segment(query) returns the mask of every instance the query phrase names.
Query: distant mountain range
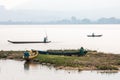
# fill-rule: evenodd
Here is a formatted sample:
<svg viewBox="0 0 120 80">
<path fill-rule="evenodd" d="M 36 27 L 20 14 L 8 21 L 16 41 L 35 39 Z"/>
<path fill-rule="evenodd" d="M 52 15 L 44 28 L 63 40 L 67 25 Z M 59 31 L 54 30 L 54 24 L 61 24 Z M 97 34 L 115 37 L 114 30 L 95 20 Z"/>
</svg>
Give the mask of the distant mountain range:
<svg viewBox="0 0 120 80">
<path fill-rule="evenodd" d="M 115 17 L 107 18 L 101 18 L 95 21 L 93 21 L 89 19 L 85 18 L 80 20 L 81 19 L 76 19 L 76 17 L 71 17 L 71 19 L 70 20 L 66 19 L 61 20 L 57 21 L 54 21 L 50 23 L 59 24 L 120 24 L 120 19 L 114 18 Z"/>
<path fill-rule="evenodd" d="M 10 24 L 120 24 L 120 19 L 114 18 L 115 17 L 107 18 L 101 18 L 95 21 L 93 21 L 89 19 L 85 18 L 86 19 L 80 19 L 82 20 L 75 18 L 77 17 L 71 17 L 71 19 L 64 19 L 58 20 L 46 21 L 40 22 L 42 21 L 11 21 L 13 20 L 5 21 L 0 21 L 0 24 L 7 24 L 5 25 Z"/>
<path fill-rule="evenodd" d="M 6 10 L 6 8 L 2 6 L 0 6 L 0 24 L 6 24 L 4 25 L 11 24 L 120 24 L 120 23 L 119 15 L 117 18 L 115 15 L 112 16 L 115 16 L 116 17 L 108 17 L 112 15 L 107 14 L 108 15 L 97 15 L 97 12 L 94 16 L 93 14 L 91 15 L 90 15 L 86 12 L 82 13 L 82 11 L 78 12 L 74 12 L 73 10 L 73 12 L 57 11 L 45 11 L 37 10 L 39 11 L 35 10 Z M 101 16 L 107 16 L 102 18 L 101 17 Z M 76 16 L 71 16 L 74 15 Z"/>
</svg>

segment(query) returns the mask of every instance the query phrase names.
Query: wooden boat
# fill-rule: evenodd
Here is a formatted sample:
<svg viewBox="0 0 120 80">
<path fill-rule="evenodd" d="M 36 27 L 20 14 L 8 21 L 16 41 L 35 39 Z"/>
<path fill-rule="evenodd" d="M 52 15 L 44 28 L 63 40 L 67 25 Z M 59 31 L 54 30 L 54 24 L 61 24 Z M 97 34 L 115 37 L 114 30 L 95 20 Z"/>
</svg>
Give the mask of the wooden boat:
<svg viewBox="0 0 120 80">
<path fill-rule="evenodd" d="M 50 43 L 52 41 L 44 41 L 46 42 L 42 41 L 12 41 L 8 40 L 8 42 L 16 44 L 20 44 L 33 43 Z"/>
<path fill-rule="evenodd" d="M 45 39 L 42 41 L 14 41 L 8 40 L 8 42 L 16 44 L 20 44 L 33 43 L 50 43 L 52 41 L 48 41 L 47 36 L 43 38 Z"/>
<path fill-rule="evenodd" d="M 38 51 L 34 50 L 30 50 L 32 51 L 27 51 L 27 52 L 29 56 L 27 56 L 25 55 L 26 51 L 24 54 L 23 58 L 26 60 L 30 60 L 38 56 Z"/>
<path fill-rule="evenodd" d="M 87 35 L 87 37 L 101 37 L 103 35 L 95 35 L 93 32 L 92 35 Z"/>
<path fill-rule="evenodd" d="M 76 55 L 80 56 L 81 55 L 85 55 L 88 51 L 82 48 L 79 49 L 81 50 L 72 51 L 68 50 L 70 51 L 64 50 L 54 50 L 44 51 L 38 50 L 39 55 L 40 54 L 44 54 L 57 55 L 63 55 L 67 56 Z"/>
<path fill-rule="evenodd" d="M 101 37 L 103 35 L 87 35 L 87 37 Z"/>
</svg>

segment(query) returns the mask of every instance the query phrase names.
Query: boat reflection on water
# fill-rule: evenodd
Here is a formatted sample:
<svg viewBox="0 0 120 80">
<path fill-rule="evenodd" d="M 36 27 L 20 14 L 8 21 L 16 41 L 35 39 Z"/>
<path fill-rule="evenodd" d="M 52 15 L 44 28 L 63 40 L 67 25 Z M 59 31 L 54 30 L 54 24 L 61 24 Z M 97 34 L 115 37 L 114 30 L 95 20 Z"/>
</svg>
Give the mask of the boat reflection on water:
<svg viewBox="0 0 120 80">
<path fill-rule="evenodd" d="M 39 65 L 37 64 L 26 61 L 24 64 L 24 70 L 30 70 L 30 68 L 35 68 L 36 70 Z"/>
</svg>

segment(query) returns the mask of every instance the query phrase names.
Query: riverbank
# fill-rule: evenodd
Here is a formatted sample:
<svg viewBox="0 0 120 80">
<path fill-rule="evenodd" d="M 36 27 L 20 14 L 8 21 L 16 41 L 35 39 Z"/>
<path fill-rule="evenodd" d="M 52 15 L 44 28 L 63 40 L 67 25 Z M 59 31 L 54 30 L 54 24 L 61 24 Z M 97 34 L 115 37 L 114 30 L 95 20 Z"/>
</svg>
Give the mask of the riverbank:
<svg viewBox="0 0 120 80">
<path fill-rule="evenodd" d="M 88 51 L 88 53 L 84 56 L 79 56 L 79 57 L 75 55 L 71 56 L 55 55 L 51 55 L 39 54 L 36 58 L 31 61 L 33 63 L 41 64 L 50 66 L 54 66 L 57 69 L 72 69 L 81 70 L 79 71 L 84 70 L 120 70 L 120 54 L 113 54 L 105 53 L 94 51 Z M 21 60 L 25 60 L 22 58 L 23 54 L 23 52 L 25 51 L 0 51 L 0 59 L 8 59 Z"/>
</svg>

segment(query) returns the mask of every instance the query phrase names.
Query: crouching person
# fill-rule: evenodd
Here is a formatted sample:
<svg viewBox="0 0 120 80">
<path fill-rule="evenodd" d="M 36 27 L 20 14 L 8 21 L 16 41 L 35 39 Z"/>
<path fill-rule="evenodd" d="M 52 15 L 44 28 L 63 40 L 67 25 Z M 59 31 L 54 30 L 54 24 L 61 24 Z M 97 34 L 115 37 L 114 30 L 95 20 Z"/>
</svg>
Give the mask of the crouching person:
<svg viewBox="0 0 120 80">
<path fill-rule="evenodd" d="M 25 51 L 24 54 L 24 58 L 29 58 L 30 55 L 28 51 Z"/>
<path fill-rule="evenodd" d="M 87 52 L 82 46 L 79 51 L 78 56 L 85 55 Z"/>
</svg>

